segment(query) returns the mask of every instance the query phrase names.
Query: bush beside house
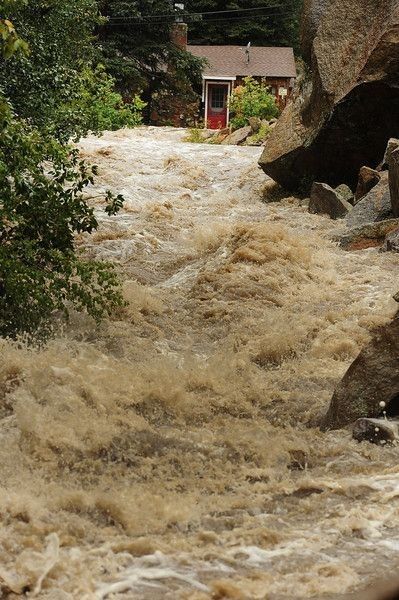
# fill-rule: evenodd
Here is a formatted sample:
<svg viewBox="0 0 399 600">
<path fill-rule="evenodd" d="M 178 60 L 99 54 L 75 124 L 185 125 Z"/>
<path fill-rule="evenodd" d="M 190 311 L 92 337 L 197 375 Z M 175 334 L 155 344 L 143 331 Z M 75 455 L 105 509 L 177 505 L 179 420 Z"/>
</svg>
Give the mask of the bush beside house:
<svg viewBox="0 0 399 600">
<path fill-rule="evenodd" d="M 229 105 L 231 117 L 230 123 L 233 131 L 249 125 L 251 118 L 257 118 L 263 121 L 278 117 L 279 111 L 274 95 L 270 94 L 269 87 L 263 83 L 256 80 L 251 77 L 244 78 L 243 85 L 239 86 L 234 89 L 229 101 Z"/>
</svg>

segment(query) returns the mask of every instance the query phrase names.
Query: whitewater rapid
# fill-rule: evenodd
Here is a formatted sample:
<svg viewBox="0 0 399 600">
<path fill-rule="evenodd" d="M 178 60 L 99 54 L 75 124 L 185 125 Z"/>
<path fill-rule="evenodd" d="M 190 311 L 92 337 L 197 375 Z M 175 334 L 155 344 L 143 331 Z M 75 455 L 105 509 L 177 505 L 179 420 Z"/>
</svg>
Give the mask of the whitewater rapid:
<svg viewBox="0 0 399 600">
<path fill-rule="evenodd" d="M 91 137 L 79 144 L 82 157 L 99 166 L 99 178 L 87 196 L 97 206 L 101 227 L 94 235 L 78 237 L 79 250 L 87 257 L 112 261 L 120 273 L 128 305 L 99 326 L 80 314 L 43 349 L 0 340 L 0 589 L 4 597 L 15 598 L 21 594 L 50 600 L 91 599 L 183 600 L 341 598 L 396 569 L 399 544 L 399 478 L 398 449 L 355 443 L 347 431 L 320 433 L 315 424 L 328 405 L 335 386 L 376 327 L 390 319 L 396 310 L 398 256 L 371 249 L 348 253 L 338 248 L 334 239 L 344 225 L 310 214 L 301 200 L 282 196 L 257 166 L 259 148 L 186 144 L 182 130 L 143 127 Z M 101 193 L 108 188 L 125 195 L 125 207 L 118 216 L 109 218 L 101 211 Z"/>
</svg>

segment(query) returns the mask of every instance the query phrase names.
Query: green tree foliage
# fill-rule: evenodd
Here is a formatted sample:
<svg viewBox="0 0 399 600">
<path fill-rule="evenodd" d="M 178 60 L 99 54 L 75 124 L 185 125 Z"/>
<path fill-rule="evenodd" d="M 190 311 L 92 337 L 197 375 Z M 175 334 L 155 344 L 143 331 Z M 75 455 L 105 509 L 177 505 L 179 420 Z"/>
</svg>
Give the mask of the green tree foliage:
<svg viewBox="0 0 399 600">
<path fill-rule="evenodd" d="M 109 21 L 99 29 L 102 49 L 107 70 L 115 78 L 119 90 L 125 99 L 144 89 L 144 98 L 148 104 L 148 116 L 152 110 L 152 99 L 163 96 L 172 97 L 186 93 L 190 96 L 196 86 L 201 84 L 202 62 L 171 42 L 170 35 L 175 19 L 174 3 L 169 0 L 107 0 L 100 3 L 101 12 Z"/>
<path fill-rule="evenodd" d="M 111 266 L 101 262 L 85 261 L 78 256 L 75 246 L 75 233 L 90 233 L 99 226 L 94 211 L 88 204 L 84 196 L 85 187 L 93 182 L 96 169 L 89 167 L 79 159 L 77 150 L 62 144 L 24 119 L 16 116 L 0 89 L 0 335 L 14 336 L 23 333 L 47 335 L 50 329 L 51 318 L 56 310 L 66 316 L 70 307 L 83 311 L 98 319 L 123 303 L 116 273 Z M 0 55 L 4 56 L 27 54 L 27 44 L 20 40 L 11 22 L 0 18 Z M 107 193 L 105 209 L 109 215 L 115 214 L 122 206 L 123 198 Z M 17 2 L 7 2 L 7 9 L 16 9 Z M 0 15 L 5 13 L 6 3 L 0 3 Z"/>
<path fill-rule="evenodd" d="M 222 14 L 211 14 L 205 15 L 198 21 L 193 20 L 190 26 L 190 39 L 192 43 L 223 45 L 228 44 L 243 45 L 250 42 L 254 45 L 263 46 L 291 46 L 298 50 L 299 42 L 299 21 L 303 0 L 186 0 L 186 6 L 187 12 L 195 13 L 214 11 L 237 11 L 237 9 L 245 9 L 243 12 L 234 12 Z M 256 10 L 266 6 L 264 10 Z M 247 9 L 254 9 L 252 12 Z"/>
<path fill-rule="evenodd" d="M 71 123 L 74 124 L 75 133 L 81 134 L 87 131 L 100 132 L 107 130 L 115 130 L 125 127 L 135 127 L 141 124 L 143 111 L 146 105 L 138 95 L 133 95 L 129 103 L 124 103 L 121 94 L 115 91 L 113 78 L 107 74 L 103 65 L 98 65 L 95 69 L 89 68 L 84 69 L 81 75 L 77 86 L 67 101 L 60 105 L 55 111 L 52 132 L 58 139 L 62 139 L 66 132 L 71 133 Z"/>
<path fill-rule="evenodd" d="M 257 117 L 261 119 L 270 119 L 278 116 L 279 110 L 276 104 L 275 96 L 270 93 L 268 87 L 264 84 L 248 76 L 244 81 L 244 85 L 236 87 L 229 101 L 229 105 L 231 113 L 231 124 L 234 130 L 249 124 L 248 118 L 252 117 Z"/>
<path fill-rule="evenodd" d="M 132 107 L 123 107 L 121 95 L 116 95 L 112 78 L 100 67 L 93 68 L 100 58 L 93 36 L 94 29 L 103 23 L 99 13 L 97 0 L 33 0 L 28 2 L 17 0 L 9 4 L 7 14 L 20 35 L 29 45 L 30 53 L 21 53 L 11 61 L 0 61 L 3 76 L 2 81 L 4 93 L 11 102 L 17 115 L 63 141 L 84 135 L 90 130 L 97 132 L 102 130 L 136 125 L 140 119 L 139 114 L 143 107 L 135 96 Z"/>
<path fill-rule="evenodd" d="M 67 317 L 69 307 L 86 312 L 97 319 L 123 303 L 116 275 L 111 266 L 104 263 L 82 260 L 76 255 L 74 233 L 90 233 L 99 227 L 93 210 L 87 203 L 83 195 L 84 188 L 93 181 L 95 170 L 79 160 L 77 151 L 43 137 L 37 129 L 31 127 L 25 122 L 14 118 L 10 108 L 2 101 L 0 111 L 2 116 L 0 128 L 0 187 L 1 191 L 0 208 L 0 335 L 13 335 L 24 332 L 36 333 L 41 326 L 41 333 L 47 333 L 49 320 L 54 311 L 60 311 Z M 106 209 L 109 214 L 114 214 L 122 204 L 122 197 L 113 197 L 108 194 Z"/>
</svg>

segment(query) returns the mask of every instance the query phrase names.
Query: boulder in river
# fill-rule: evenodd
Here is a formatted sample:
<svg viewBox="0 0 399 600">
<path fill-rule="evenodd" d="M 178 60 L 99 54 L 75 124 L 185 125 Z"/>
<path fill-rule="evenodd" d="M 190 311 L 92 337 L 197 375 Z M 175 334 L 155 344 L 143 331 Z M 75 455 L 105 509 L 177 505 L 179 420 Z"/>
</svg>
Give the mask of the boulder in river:
<svg viewBox="0 0 399 600">
<path fill-rule="evenodd" d="M 335 188 L 335 192 L 344 200 L 353 206 L 354 202 L 354 195 L 351 189 L 346 184 L 342 184 Z"/>
<path fill-rule="evenodd" d="M 392 212 L 395 217 L 399 217 L 399 147 L 398 147 L 392 151 L 389 156 L 389 160 L 388 164 L 389 168 L 389 181 L 390 197 Z"/>
<path fill-rule="evenodd" d="M 385 245 L 383 249 L 391 251 L 396 251 L 394 247 L 387 247 L 387 239 L 392 240 L 392 245 L 395 246 L 399 233 L 399 219 L 389 219 L 378 222 L 370 223 L 353 228 L 339 238 L 340 246 L 346 250 L 359 250 L 371 247 L 383 246 L 385 240 Z"/>
<path fill-rule="evenodd" d="M 383 251 L 394 252 L 399 252 L 399 219 L 398 221 L 398 225 L 395 230 L 391 232 L 386 236 L 384 245 L 382 249 Z"/>
<path fill-rule="evenodd" d="M 358 202 L 350 213 L 347 218 L 347 223 L 349 228 L 358 227 L 367 224 L 389 219 L 393 216 L 390 196 L 388 176 L 388 172 L 382 172 L 380 181 L 369 191 L 367 195 Z"/>
<path fill-rule="evenodd" d="M 366 166 L 362 166 L 360 170 L 358 180 L 358 182 L 355 194 L 355 204 L 370 192 L 373 187 L 378 184 L 381 178 L 381 174 L 376 170 Z"/>
<path fill-rule="evenodd" d="M 398 421 L 389 421 L 386 419 L 377 419 L 361 418 L 356 421 L 353 427 L 352 434 L 354 439 L 358 441 L 367 441 L 371 443 L 383 445 L 387 443 L 392 443 L 399 440 L 399 436 Z"/>
<path fill-rule="evenodd" d="M 352 205 L 343 198 L 340 193 L 333 189 L 328 184 L 322 183 L 314 182 L 311 191 L 309 206 L 309 212 L 316 214 L 325 214 L 329 216 L 333 219 L 343 218 L 352 209 Z"/>
<path fill-rule="evenodd" d="M 251 126 L 246 126 L 239 129 L 234 132 L 225 138 L 222 142 L 222 144 L 239 145 L 243 144 L 252 133 L 252 129 Z"/>
<path fill-rule="evenodd" d="M 323 429 L 336 429 L 344 427 L 363 417 L 372 418 L 379 418 L 385 410 L 387 417 L 394 417 L 399 416 L 399 318 L 398 314 L 390 323 L 379 328 L 370 343 L 365 347 L 349 369 L 337 387 L 332 398 L 329 409 L 323 420 L 321 425 Z"/>
<path fill-rule="evenodd" d="M 382 160 L 388 139 L 399 134 L 399 5 L 397 0 L 305 0 L 303 19 L 302 52 L 310 75 L 304 76 L 293 102 L 288 104 L 271 136 L 259 162 L 266 173 L 285 187 L 292 189 L 309 187 L 313 181 L 324 181 L 333 187 L 344 182 L 354 189 L 360 168 L 365 165 L 375 168 Z"/>
<path fill-rule="evenodd" d="M 390 138 L 388 141 L 384 156 L 382 168 L 387 169 L 389 165 L 392 152 L 399 148 L 399 139 L 395 138 Z"/>
</svg>

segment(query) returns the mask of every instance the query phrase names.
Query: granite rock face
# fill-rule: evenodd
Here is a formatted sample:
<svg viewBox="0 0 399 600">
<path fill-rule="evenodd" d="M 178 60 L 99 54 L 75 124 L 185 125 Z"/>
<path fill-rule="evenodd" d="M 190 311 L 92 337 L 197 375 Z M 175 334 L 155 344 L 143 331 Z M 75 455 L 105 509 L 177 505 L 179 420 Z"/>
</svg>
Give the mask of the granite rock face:
<svg viewBox="0 0 399 600">
<path fill-rule="evenodd" d="M 393 0 L 305 0 L 302 39 L 302 51 L 311 76 L 305 76 L 294 101 L 288 105 L 269 139 L 260 163 L 265 172 L 282 185 L 292 189 L 309 187 L 314 180 L 325 182 L 334 187 L 343 182 L 355 189 L 359 171 L 362 166 L 375 167 L 382 162 L 388 139 L 399 135 L 399 2 Z"/>
<path fill-rule="evenodd" d="M 377 185 L 381 178 L 381 174 L 375 170 L 365 166 L 360 169 L 359 175 L 358 182 L 355 195 L 355 204 L 371 191 L 374 186 Z"/>
<path fill-rule="evenodd" d="M 311 191 L 309 206 L 309 212 L 316 214 L 324 214 L 329 216 L 334 220 L 345 217 L 352 209 L 352 205 L 341 196 L 337 191 L 332 189 L 329 185 L 322 183 L 314 182 Z"/>
<path fill-rule="evenodd" d="M 381 417 L 384 411 L 388 417 L 397 417 L 399 413 L 399 320 L 397 315 L 389 325 L 380 327 L 371 341 L 352 364 L 336 389 L 331 401 L 329 409 L 321 424 L 323 429 L 337 429 L 346 426 L 363 417 L 372 418 Z"/>
<path fill-rule="evenodd" d="M 347 217 L 347 223 L 350 228 L 362 226 L 366 224 L 382 221 L 393 217 L 388 177 L 388 172 L 383 172 L 379 181 L 356 205 Z"/>
</svg>

